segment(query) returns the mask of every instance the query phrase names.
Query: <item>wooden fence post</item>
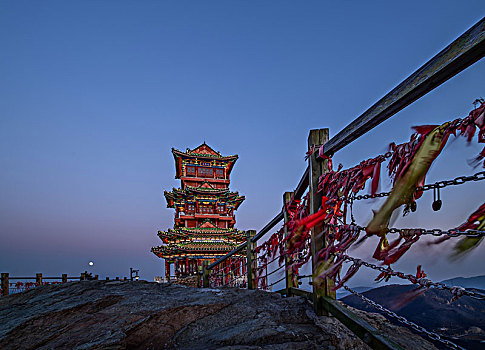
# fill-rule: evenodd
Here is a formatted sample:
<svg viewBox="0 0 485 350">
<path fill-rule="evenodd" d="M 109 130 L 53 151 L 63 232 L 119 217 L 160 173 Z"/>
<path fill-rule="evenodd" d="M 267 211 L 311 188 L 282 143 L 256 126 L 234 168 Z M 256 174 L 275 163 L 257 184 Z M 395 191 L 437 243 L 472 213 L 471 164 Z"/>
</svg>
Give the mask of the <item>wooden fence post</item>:
<svg viewBox="0 0 485 350">
<path fill-rule="evenodd" d="M 299 286 L 295 286 L 293 282 L 293 271 L 288 268 L 293 261 L 293 257 L 286 254 L 285 257 L 285 270 L 286 292 L 286 296 L 291 296 L 290 288 L 296 288 Z M 283 196 L 283 204 L 284 226 L 284 237 L 286 238 L 288 234 L 288 230 L 286 224 L 289 220 L 287 208 L 288 203 L 290 203 L 293 197 L 293 192 L 285 192 Z"/>
<path fill-rule="evenodd" d="M 9 273 L 1 273 L 1 283 L 2 295 L 4 296 L 9 295 Z"/>
<path fill-rule="evenodd" d="M 67 274 L 62 274 L 62 283 L 67 283 Z"/>
<path fill-rule="evenodd" d="M 38 285 L 42 285 L 43 281 L 42 280 L 42 273 L 36 273 L 36 282 Z"/>
<path fill-rule="evenodd" d="M 323 174 L 326 161 L 317 160 L 318 148 L 329 140 L 329 131 L 326 127 L 325 129 L 316 129 L 310 130 L 308 141 L 308 149 L 315 147 L 315 150 L 309 158 L 309 196 L 310 214 L 317 213 L 322 204 L 322 194 L 317 192 L 319 178 Z M 320 250 L 325 247 L 325 239 L 321 235 L 324 224 L 319 224 L 311 229 L 311 242 L 313 285 L 314 309 L 317 315 L 323 315 L 327 313 L 324 308 L 322 297 L 329 297 L 335 300 L 335 292 L 331 292 L 334 283 L 330 280 L 326 279 L 324 284 L 319 286 L 315 281 L 315 273 L 319 262 L 316 256 Z"/>
<path fill-rule="evenodd" d="M 256 273 L 257 262 L 256 255 L 254 251 L 256 244 L 250 241 L 256 234 L 256 230 L 247 230 L 247 249 L 246 253 L 247 263 L 247 289 L 254 289 L 257 287 L 255 284 L 254 274 Z"/>
<path fill-rule="evenodd" d="M 209 261 L 205 260 L 203 262 L 203 287 L 205 288 L 209 288 L 210 286 L 209 279 L 209 275 L 208 262 Z"/>
</svg>

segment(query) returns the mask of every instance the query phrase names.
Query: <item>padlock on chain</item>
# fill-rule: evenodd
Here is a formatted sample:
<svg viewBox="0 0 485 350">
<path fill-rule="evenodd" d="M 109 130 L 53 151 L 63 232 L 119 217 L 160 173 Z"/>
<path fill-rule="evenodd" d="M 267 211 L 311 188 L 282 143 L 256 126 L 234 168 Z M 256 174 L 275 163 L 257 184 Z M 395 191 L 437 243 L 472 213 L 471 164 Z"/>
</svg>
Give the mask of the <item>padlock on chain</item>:
<svg viewBox="0 0 485 350">
<path fill-rule="evenodd" d="M 442 202 L 440 198 L 440 191 L 439 186 L 438 188 L 434 188 L 433 192 L 433 196 L 434 200 L 432 204 L 432 208 L 434 211 L 438 211 L 440 210 L 442 206 Z"/>
<path fill-rule="evenodd" d="M 417 208 L 417 204 L 415 200 L 413 200 L 410 205 L 410 208 L 411 212 L 416 212 Z"/>
</svg>

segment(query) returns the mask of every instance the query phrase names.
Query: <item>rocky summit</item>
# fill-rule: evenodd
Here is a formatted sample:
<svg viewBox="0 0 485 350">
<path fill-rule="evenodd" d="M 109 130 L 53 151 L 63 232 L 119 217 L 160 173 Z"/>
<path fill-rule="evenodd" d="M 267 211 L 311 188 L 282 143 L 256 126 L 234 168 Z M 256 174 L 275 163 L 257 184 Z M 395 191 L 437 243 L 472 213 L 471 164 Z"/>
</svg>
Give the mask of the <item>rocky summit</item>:
<svg viewBox="0 0 485 350">
<path fill-rule="evenodd" d="M 333 317 L 316 316 L 310 303 L 302 297 L 283 298 L 278 294 L 256 290 L 192 288 L 182 285 L 141 282 L 103 281 L 82 281 L 55 285 L 48 285 L 0 298 L 0 348 L 5 349 L 286 349 L 369 349 L 364 343 Z M 359 313 L 377 328 L 385 332 L 396 342 L 408 349 L 434 349 L 433 345 L 403 328 L 389 324 L 385 318 L 377 314 Z"/>
</svg>

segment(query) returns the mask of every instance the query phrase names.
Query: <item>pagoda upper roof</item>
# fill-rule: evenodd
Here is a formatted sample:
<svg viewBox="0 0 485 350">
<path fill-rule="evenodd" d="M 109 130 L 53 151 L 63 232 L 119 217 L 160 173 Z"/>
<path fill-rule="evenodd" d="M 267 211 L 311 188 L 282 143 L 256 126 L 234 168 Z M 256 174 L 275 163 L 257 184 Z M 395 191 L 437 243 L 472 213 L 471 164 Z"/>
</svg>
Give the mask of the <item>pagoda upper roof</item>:
<svg viewBox="0 0 485 350">
<path fill-rule="evenodd" d="M 228 162 L 228 174 L 233 169 L 234 164 L 238 158 L 238 155 L 223 156 L 220 152 L 216 151 L 208 145 L 204 142 L 204 143 L 193 149 L 188 149 L 184 152 L 174 148 L 172 148 L 172 153 L 174 157 L 176 164 L 176 178 L 180 178 L 181 174 L 180 175 L 181 168 L 179 164 L 180 158 L 196 158 L 200 159 L 226 161 Z"/>
<path fill-rule="evenodd" d="M 186 148 L 188 149 L 185 152 L 172 148 L 172 152 L 179 155 L 184 156 L 202 158 L 206 158 L 231 159 L 238 159 L 238 156 L 236 155 L 223 156 L 220 152 L 216 151 L 211 147 L 204 142 L 204 143 L 193 149 Z"/>
</svg>

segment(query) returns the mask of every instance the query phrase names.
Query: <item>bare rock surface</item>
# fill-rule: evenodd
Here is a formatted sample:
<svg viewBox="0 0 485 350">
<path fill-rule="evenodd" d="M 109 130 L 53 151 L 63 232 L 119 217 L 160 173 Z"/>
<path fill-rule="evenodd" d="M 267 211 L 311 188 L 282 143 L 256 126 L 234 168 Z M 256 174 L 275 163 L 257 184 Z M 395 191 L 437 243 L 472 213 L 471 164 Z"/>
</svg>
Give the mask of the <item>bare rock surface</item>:
<svg viewBox="0 0 485 350">
<path fill-rule="evenodd" d="M 316 317 L 308 300 L 300 297 L 283 298 L 279 295 L 256 290 L 191 288 L 182 285 L 121 281 L 83 281 L 40 287 L 21 293 L 0 298 L 0 348 L 5 349 L 286 349 L 370 349 L 365 344 L 333 317 Z M 390 325 L 383 319 L 374 322 L 376 327 L 395 333 L 392 337 L 406 349 L 434 349 L 432 345 L 402 328 Z M 370 314 L 369 319 L 377 319 Z"/>
</svg>

